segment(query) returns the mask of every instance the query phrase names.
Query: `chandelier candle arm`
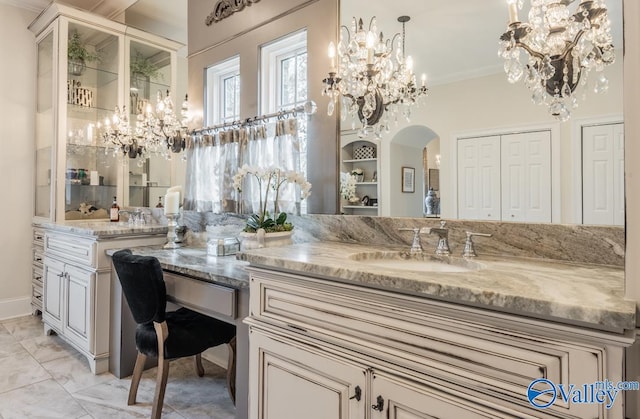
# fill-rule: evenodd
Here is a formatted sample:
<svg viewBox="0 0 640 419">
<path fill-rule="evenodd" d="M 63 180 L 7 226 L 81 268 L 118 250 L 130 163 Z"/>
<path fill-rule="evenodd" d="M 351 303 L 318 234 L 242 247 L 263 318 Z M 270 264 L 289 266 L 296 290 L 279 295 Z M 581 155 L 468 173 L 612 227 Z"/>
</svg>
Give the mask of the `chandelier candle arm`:
<svg viewBox="0 0 640 419">
<path fill-rule="evenodd" d="M 517 10 L 523 6 L 524 0 L 507 0 L 509 13 L 509 23 L 506 32 L 500 37 L 501 45 L 499 53 L 505 60 L 505 69 L 509 82 L 515 83 L 524 77 L 525 83 L 532 91 L 532 101 L 537 104 L 546 104 L 553 116 L 562 121 L 569 120 L 572 109 L 579 105 L 574 93 L 579 84 L 586 85 L 589 71 L 600 72 L 615 61 L 615 56 L 607 10 L 602 0 L 581 0 L 573 13 L 568 8 L 576 0 L 539 0 L 531 1 L 531 9 L 529 13 L 530 23 L 518 21 Z M 595 82 L 594 92 L 603 93 L 608 89 L 608 82 L 602 72 Z M 521 51 L 529 58 L 524 65 L 520 60 Z"/>
</svg>

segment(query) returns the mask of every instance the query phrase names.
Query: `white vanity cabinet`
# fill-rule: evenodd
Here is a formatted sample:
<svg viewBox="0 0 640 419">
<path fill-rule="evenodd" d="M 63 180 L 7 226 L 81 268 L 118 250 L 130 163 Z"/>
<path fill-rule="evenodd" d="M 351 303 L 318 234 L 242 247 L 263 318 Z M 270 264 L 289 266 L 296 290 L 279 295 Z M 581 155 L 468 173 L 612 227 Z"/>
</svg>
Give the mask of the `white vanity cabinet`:
<svg viewBox="0 0 640 419">
<path fill-rule="evenodd" d="M 616 382 L 622 380 L 623 350 L 632 341 L 622 335 L 499 313 L 359 286 L 251 267 L 250 316 L 246 321 L 250 328 L 250 417 L 261 419 L 288 417 L 323 418 L 398 418 L 624 418 L 621 394 L 610 410 L 599 404 L 564 403 L 559 397 L 547 410 L 534 408 L 527 398 L 527 388 L 534 379 L 544 378 L 558 384 L 579 386 L 605 380 Z M 356 388 L 360 389 L 359 401 Z"/>
<path fill-rule="evenodd" d="M 92 318 L 91 309 L 98 306 L 96 302 L 96 273 L 60 261 L 52 258 L 46 258 L 44 266 L 45 270 L 45 282 L 46 286 L 43 317 L 45 324 L 63 335 L 84 351 L 91 353 L 95 353 L 95 341 L 92 336 L 94 329 L 90 324 Z"/>
<path fill-rule="evenodd" d="M 95 375 L 109 370 L 109 353 L 111 286 L 111 262 L 105 252 L 108 249 L 165 243 L 166 234 L 113 235 L 109 237 L 76 234 L 58 231 L 54 228 L 44 230 L 43 297 L 42 315 L 45 334 L 55 332 L 88 359 L 91 370 Z"/>
</svg>

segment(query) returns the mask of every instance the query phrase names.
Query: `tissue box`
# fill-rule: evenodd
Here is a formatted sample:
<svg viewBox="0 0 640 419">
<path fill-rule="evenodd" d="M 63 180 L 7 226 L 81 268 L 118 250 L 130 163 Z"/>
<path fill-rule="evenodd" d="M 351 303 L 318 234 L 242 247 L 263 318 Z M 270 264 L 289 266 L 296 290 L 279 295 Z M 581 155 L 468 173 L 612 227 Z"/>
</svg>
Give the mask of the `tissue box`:
<svg viewBox="0 0 640 419">
<path fill-rule="evenodd" d="M 217 256 L 224 256 L 233 255 L 237 253 L 240 249 L 240 244 L 237 238 L 220 238 L 218 239 L 212 239 L 208 240 L 207 245 L 207 251 L 208 255 Z"/>
</svg>

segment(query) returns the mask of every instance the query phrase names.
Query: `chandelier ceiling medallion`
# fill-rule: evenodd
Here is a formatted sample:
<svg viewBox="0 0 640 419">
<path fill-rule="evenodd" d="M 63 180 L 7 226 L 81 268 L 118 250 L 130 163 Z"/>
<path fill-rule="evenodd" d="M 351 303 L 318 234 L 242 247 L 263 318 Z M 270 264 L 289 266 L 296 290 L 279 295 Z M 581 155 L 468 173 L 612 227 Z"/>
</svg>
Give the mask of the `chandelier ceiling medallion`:
<svg viewBox="0 0 640 419">
<path fill-rule="evenodd" d="M 363 137 L 374 131 L 377 137 L 381 139 L 381 129 L 389 130 L 389 117 L 393 116 L 396 120 L 399 106 L 404 104 L 402 113 L 409 120 L 411 106 L 427 93 L 426 76 L 423 74 L 421 85 L 417 85 L 413 69 L 413 59 L 405 56 L 405 24 L 410 20 L 410 16 L 399 16 L 398 21 L 402 23 L 402 35 L 396 33 L 392 39 L 385 39 L 382 32 L 378 32 L 375 16 L 371 20 L 367 31 L 364 27 L 363 20 L 353 18 L 350 31 L 345 25 L 341 27 L 340 39 L 337 48 L 338 61 L 336 64 L 336 47 L 332 41 L 329 46 L 329 55 L 331 66 L 328 77 L 322 81 L 325 85 L 322 94 L 329 96 L 328 115 L 332 115 L 339 98 L 341 99 L 343 121 L 347 113 L 361 122 L 362 126 L 359 135 Z"/>
<path fill-rule="evenodd" d="M 572 12 L 570 7 L 576 0 L 531 0 L 531 8 L 528 15 L 529 23 L 518 21 L 518 11 L 523 5 L 523 0 L 507 0 L 509 11 L 509 24 L 506 32 L 501 36 L 499 53 L 505 60 L 504 68 L 509 82 L 515 83 L 522 79 L 532 92 L 532 102 L 547 105 L 550 113 L 562 122 L 570 119 L 571 111 L 579 105 L 575 92 L 578 85 L 586 86 L 589 72 L 593 70 L 598 73 L 593 89 L 595 93 L 605 93 L 608 88 L 608 81 L 602 72 L 604 68 L 616 61 L 607 9 L 602 0 L 581 0 Z"/>
<path fill-rule="evenodd" d="M 120 109 L 116 107 L 113 117 L 104 121 L 103 140 L 112 150 L 114 154 L 122 153 L 132 158 L 138 158 L 138 165 L 142 166 L 151 155 L 158 155 L 171 160 L 171 152 L 178 153 L 184 149 L 189 115 L 187 96 L 182 104 L 180 118 L 176 115 L 169 91 L 164 95 L 158 90 L 155 108 L 148 102 L 143 112 L 137 114 L 135 127 L 130 126 L 126 105 Z"/>
</svg>

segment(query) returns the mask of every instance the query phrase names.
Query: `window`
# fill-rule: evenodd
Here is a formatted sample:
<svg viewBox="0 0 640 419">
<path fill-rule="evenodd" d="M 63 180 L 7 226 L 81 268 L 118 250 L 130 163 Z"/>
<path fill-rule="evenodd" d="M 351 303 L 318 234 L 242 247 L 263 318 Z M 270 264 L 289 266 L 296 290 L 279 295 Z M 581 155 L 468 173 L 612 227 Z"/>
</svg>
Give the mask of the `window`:
<svg viewBox="0 0 640 419">
<path fill-rule="evenodd" d="M 302 30 L 265 45 L 261 46 L 261 113 L 270 113 L 282 110 L 288 110 L 305 103 L 308 97 L 307 72 L 307 30 Z M 295 169 L 307 176 L 307 125 L 306 118 L 298 118 L 297 123 L 298 130 L 294 143 L 297 164 Z M 303 200 L 300 204 L 300 213 L 307 214 L 307 201 Z"/>
<path fill-rule="evenodd" d="M 285 109 L 289 109 L 305 103 L 307 99 L 307 42 L 306 31 L 300 31 L 263 46 L 261 52 L 261 83 L 262 87 L 261 94 L 262 113 L 267 113 Z"/>
<path fill-rule="evenodd" d="M 240 63 L 239 57 L 236 56 L 221 63 L 206 69 L 206 90 L 207 94 L 206 103 L 206 125 L 211 125 L 238 120 L 240 116 L 240 77 L 239 73 Z"/>
</svg>

